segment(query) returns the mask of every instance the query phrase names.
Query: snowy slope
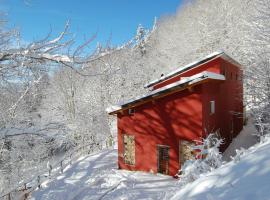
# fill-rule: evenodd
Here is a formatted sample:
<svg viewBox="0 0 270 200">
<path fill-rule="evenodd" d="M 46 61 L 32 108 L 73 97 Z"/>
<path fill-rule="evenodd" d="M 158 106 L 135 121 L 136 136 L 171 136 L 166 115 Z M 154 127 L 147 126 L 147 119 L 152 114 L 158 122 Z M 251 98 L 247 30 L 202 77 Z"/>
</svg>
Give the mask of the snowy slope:
<svg viewBox="0 0 270 200">
<path fill-rule="evenodd" d="M 175 191 L 177 187 L 176 183 L 177 183 L 176 179 L 167 176 L 155 175 L 139 172 L 131 172 L 123 170 L 117 170 L 117 150 L 108 150 L 91 156 L 81 158 L 69 168 L 65 170 L 63 174 L 56 179 L 43 184 L 42 185 L 42 189 L 35 191 L 32 195 L 31 199 L 41 200 L 56 200 L 89 199 L 162 199 L 166 198 L 166 192 Z"/>
<path fill-rule="evenodd" d="M 241 149 L 242 148 L 247 149 L 252 146 L 256 144 L 258 141 L 258 137 L 257 137 L 254 135 L 258 132 L 257 131 L 255 128 L 253 120 L 250 116 L 249 118 L 246 126 L 243 127 L 243 129 L 236 138 L 234 138 L 232 142 L 223 154 L 223 160 L 228 161 L 232 160 L 231 159 L 231 156 L 235 156 L 236 152 L 235 150 L 237 149 Z"/>
<path fill-rule="evenodd" d="M 173 200 L 183 199 L 194 200 L 224 200 L 270 200 L 270 137 L 265 143 L 256 145 L 250 148 L 246 154 L 241 158 L 239 162 L 232 161 L 224 165 L 220 168 L 212 172 L 205 176 L 198 179 L 192 183 L 189 184 L 177 192 L 177 194 L 173 196 Z"/>
<path fill-rule="evenodd" d="M 228 200 L 270 200 L 270 137 L 264 143 L 255 145 L 250 148 L 241 156 L 239 161 L 232 161 L 225 164 L 218 169 L 204 175 L 192 183 L 182 187 L 177 180 L 167 176 L 150 174 L 141 172 L 131 172 L 123 170 L 117 170 L 117 150 L 108 150 L 86 157 L 82 157 L 70 167 L 65 170 L 63 174 L 42 185 L 42 189 L 35 191 L 32 195 L 31 199 L 61 200 L 84 199 L 157 199 L 172 199 L 176 200 L 180 199 L 189 200 Z M 250 137 L 250 143 L 254 138 L 242 134 L 237 139 L 230 151 L 237 146 L 241 145 L 240 138 Z M 247 128 L 246 131 L 251 129 Z"/>
</svg>

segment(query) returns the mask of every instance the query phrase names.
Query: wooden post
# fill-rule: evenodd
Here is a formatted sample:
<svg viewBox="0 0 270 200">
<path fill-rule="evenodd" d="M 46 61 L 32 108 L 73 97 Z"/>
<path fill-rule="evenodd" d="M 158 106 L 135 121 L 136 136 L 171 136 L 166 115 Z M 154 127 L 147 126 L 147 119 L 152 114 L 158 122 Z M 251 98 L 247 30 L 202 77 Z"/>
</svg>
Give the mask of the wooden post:
<svg viewBox="0 0 270 200">
<path fill-rule="evenodd" d="M 52 167 L 51 163 L 50 165 L 49 163 L 49 177 L 51 177 Z"/>
<path fill-rule="evenodd" d="M 11 193 L 8 193 L 7 198 L 8 196 L 8 200 L 11 200 Z"/>
<path fill-rule="evenodd" d="M 27 194 L 27 185 L 28 184 L 24 183 L 24 191 L 23 189 L 24 195 L 24 200 L 26 200 L 28 195 Z"/>
<path fill-rule="evenodd" d="M 71 153 L 69 157 L 70 157 L 70 166 L 72 163 L 72 159 L 71 161 L 72 155 Z"/>
<path fill-rule="evenodd" d="M 37 180 L 38 188 L 41 189 L 40 178 L 40 176 L 37 176 Z"/>
<path fill-rule="evenodd" d="M 60 161 L 60 168 L 62 174 L 63 172 L 63 161 Z"/>
</svg>

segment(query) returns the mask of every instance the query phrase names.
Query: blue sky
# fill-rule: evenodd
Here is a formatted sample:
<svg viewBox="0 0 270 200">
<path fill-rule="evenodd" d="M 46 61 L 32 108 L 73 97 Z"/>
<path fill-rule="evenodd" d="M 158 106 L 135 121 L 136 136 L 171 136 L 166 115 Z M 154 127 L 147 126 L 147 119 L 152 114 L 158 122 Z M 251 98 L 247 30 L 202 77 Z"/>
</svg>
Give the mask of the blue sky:
<svg viewBox="0 0 270 200">
<path fill-rule="evenodd" d="M 162 16 L 172 14 L 177 10 L 181 0 L 79 0 L 75 1 L 67 0 L 0 0 L 0 9 L 7 11 L 9 23 L 8 27 L 19 27 L 23 40 L 29 42 L 33 40 L 41 38 L 47 35 L 51 28 L 52 28 L 54 34 L 63 30 L 64 24 L 69 18 L 71 22 L 71 32 L 75 34 L 77 41 L 82 42 L 83 38 L 88 38 L 96 32 L 98 32 L 98 36 L 95 42 L 99 41 L 104 43 L 110 37 L 110 33 L 112 33 L 112 42 L 114 45 L 123 43 L 127 41 L 135 34 L 137 25 L 141 24 L 146 27 L 151 27 L 155 17 L 159 18 Z"/>
</svg>

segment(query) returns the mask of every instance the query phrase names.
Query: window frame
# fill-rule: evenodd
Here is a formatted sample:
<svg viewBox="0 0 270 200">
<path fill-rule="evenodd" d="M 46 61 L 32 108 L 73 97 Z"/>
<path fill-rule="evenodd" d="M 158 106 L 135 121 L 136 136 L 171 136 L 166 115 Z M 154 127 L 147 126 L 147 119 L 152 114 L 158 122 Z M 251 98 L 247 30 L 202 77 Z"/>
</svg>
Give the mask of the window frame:
<svg viewBox="0 0 270 200">
<path fill-rule="evenodd" d="M 216 113 L 216 105 L 215 100 L 211 100 L 210 103 L 210 115 L 212 115 Z"/>
</svg>

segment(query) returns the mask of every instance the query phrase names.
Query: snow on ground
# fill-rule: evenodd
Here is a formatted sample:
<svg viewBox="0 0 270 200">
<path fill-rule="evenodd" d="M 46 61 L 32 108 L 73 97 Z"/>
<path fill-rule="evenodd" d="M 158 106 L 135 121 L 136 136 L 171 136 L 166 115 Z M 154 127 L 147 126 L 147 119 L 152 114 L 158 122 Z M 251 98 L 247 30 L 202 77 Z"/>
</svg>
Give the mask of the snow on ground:
<svg viewBox="0 0 270 200">
<path fill-rule="evenodd" d="M 234 137 L 234 139 L 230 145 L 225 151 L 223 154 L 223 160 L 228 161 L 232 160 L 231 159 L 231 156 L 235 156 L 236 152 L 235 150 L 237 149 L 241 149 L 242 148 L 247 149 L 252 146 L 258 142 L 257 138 L 258 137 L 254 135 L 257 131 L 252 120 L 252 118 L 249 118 L 246 126 L 243 127 L 243 129 L 235 139 Z"/>
<path fill-rule="evenodd" d="M 160 175 L 156 175 L 140 172 L 132 172 L 124 170 L 117 170 L 117 150 L 109 150 L 90 156 L 81 158 L 70 167 L 65 170 L 63 174 L 57 177 L 57 179 L 49 181 L 49 182 L 42 184 L 42 189 L 35 191 L 32 195 L 31 200 L 64 200 L 81 199 L 79 200 L 88 199 L 135 199 L 166 199 L 166 192 L 175 191 L 177 180 L 172 178 L 172 177 Z"/>
<path fill-rule="evenodd" d="M 34 191 L 30 199 L 35 200 L 69 200 L 76 199 L 80 200 L 97 199 L 114 199 L 118 200 L 133 199 L 171 199 L 176 200 L 180 199 L 189 200 L 258 200 L 270 200 L 270 137 L 264 143 L 255 145 L 249 148 L 239 160 L 231 161 L 223 165 L 219 168 L 207 174 L 202 175 L 200 178 L 193 182 L 181 187 L 178 181 L 168 176 L 158 175 L 140 172 L 133 172 L 117 169 L 117 150 L 105 150 L 99 153 L 88 156 L 82 157 L 69 167 L 58 177 L 42 184 L 42 189 Z M 243 147 L 247 148 L 255 142 L 253 135 L 255 129 L 249 124 L 239 136 L 235 140 L 229 148 L 227 152 L 227 158 L 237 148 Z"/>
<path fill-rule="evenodd" d="M 224 165 L 218 169 L 206 175 L 187 185 L 176 193 L 171 199 L 174 200 L 184 199 L 193 200 L 263 200 L 270 200 L 270 154 L 269 156 L 270 148 L 270 137 L 265 143 L 256 145 L 250 148 L 246 154 L 241 158 L 239 162 L 232 161 Z"/>
</svg>

